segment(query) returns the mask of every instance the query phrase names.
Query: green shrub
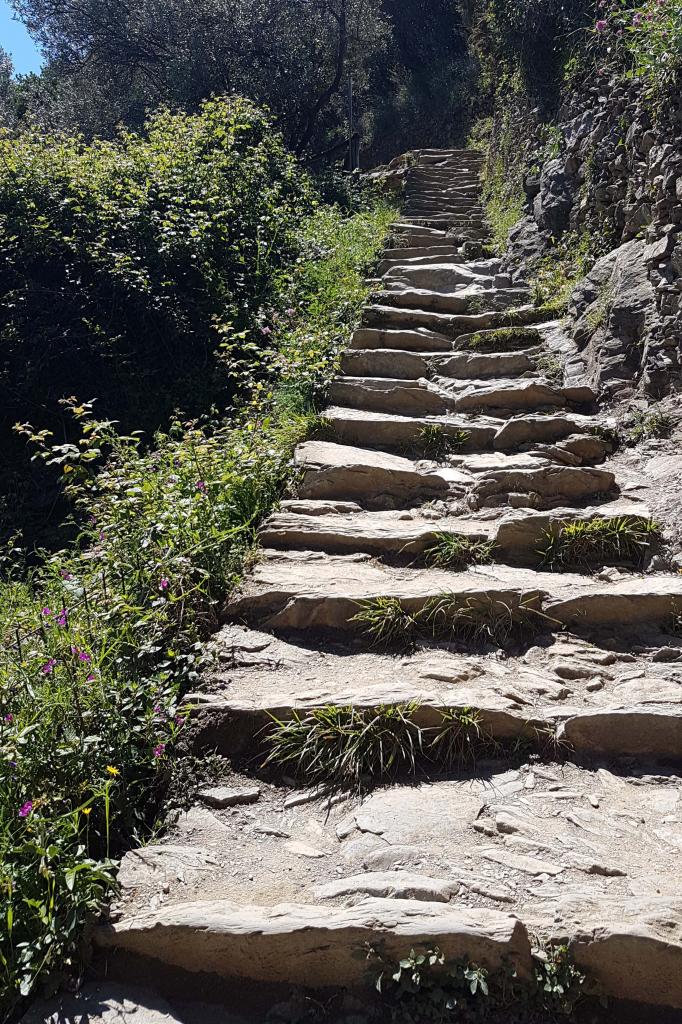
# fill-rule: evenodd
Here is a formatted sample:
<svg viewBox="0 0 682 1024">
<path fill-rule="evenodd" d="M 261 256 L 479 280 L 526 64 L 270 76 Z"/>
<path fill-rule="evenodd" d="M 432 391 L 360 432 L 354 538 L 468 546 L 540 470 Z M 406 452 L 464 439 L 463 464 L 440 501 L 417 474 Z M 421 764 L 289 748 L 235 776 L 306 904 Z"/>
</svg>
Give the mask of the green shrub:
<svg viewBox="0 0 682 1024">
<path fill-rule="evenodd" d="M 619 563 L 641 564 L 654 543 L 660 539 L 660 527 L 653 521 L 642 517 L 630 516 L 613 517 L 565 522 L 546 533 L 546 547 L 541 551 L 543 563 L 554 568 L 583 568 Z"/>
<path fill-rule="evenodd" d="M 493 559 L 495 547 L 494 543 L 451 533 L 442 532 L 435 535 L 433 544 L 425 550 L 424 556 L 427 564 L 440 568 L 456 570 L 461 570 L 473 565 L 490 563 Z"/>
</svg>

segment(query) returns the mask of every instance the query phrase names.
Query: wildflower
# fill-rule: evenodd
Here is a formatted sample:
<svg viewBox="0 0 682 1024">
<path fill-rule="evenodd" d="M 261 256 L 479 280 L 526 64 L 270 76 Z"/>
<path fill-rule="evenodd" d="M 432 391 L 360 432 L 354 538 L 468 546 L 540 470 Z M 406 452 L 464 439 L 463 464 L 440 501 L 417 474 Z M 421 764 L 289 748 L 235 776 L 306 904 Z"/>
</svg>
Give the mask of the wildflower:
<svg viewBox="0 0 682 1024">
<path fill-rule="evenodd" d="M 166 746 L 164 743 L 159 743 L 154 749 L 153 754 L 156 759 L 161 758 L 165 752 Z"/>
<path fill-rule="evenodd" d="M 79 656 L 78 654 L 79 661 L 86 663 L 91 663 L 92 657 L 88 652 L 84 651 L 80 651 Z"/>
<path fill-rule="evenodd" d="M 94 674 L 90 673 L 87 677 L 87 682 L 93 682 L 96 680 L 96 676 Z"/>
<path fill-rule="evenodd" d="M 185 722 L 185 717 L 181 716 L 182 715 L 177 715 L 175 718 L 175 724 L 179 727 L 183 726 Z"/>
<path fill-rule="evenodd" d="M 48 607 L 47 606 L 42 609 L 42 613 L 43 617 L 50 617 L 52 614 L 52 610 Z"/>
<path fill-rule="evenodd" d="M 265 336 L 267 336 L 271 334 L 272 333 L 272 329 L 270 327 L 266 326 L 266 327 L 261 328 L 261 334 Z"/>
<path fill-rule="evenodd" d="M 633 18 L 633 25 L 637 27 L 641 25 L 643 18 L 641 12 L 636 12 Z"/>
<path fill-rule="evenodd" d="M 289 316 L 293 316 L 295 313 L 295 309 L 293 308 L 289 308 L 286 310 L 286 314 Z"/>
<path fill-rule="evenodd" d="M 41 670 L 43 674 L 48 675 L 52 673 L 57 664 L 56 659 L 50 658 L 47 662 L 42 665 Z"/>
<path fill-rule="evenodd" d="M 92 807 L 82 808 L 82 814 L 86 816 L 90 815 L 92 811 Z"/>
<path fill-rule="evenodd" d="M 62 608 L 58 614 L 56 620 L 58 625 L 64 627 L 68 626 L 68 613 L 66 608 Z"/>
<path fill-rule="evenodd" d="M 4 721 L 7 723 L 12 723 L 15 717 L 11 714 L 6 714 L 4 717 Z"/>
<path fill-rule="evenodd" d="M 107 765 L 106 768 L 107 773 L 112 777 L 116 777 L 120 775 L 120 770 L 112 765 Z"/>
<path fill-rule="evenodd" d="M 28 817 L 32 813 L 33 809 L 33 801 L 27 801 L 19 810 L 19 817 L 24 819 Z"/>
<path fill-rule="evenodd" d="M 159 590 L 164 591 L 168 589 L 170 585 L 170 581 L 166 578 L 162 578 L 159 583 Z"/>
<path fill-rule="evenodd" d="M 207 486 L 205 482 L 206 481 L 200 480 L 196 483 L 196 489 L 202 493 L 205 493 L 207 490 Z"/>
<path fill-rule="evenodd" d="M 61 569 L 60 572 L 61 577 L 65 580 L 72 580 L 73 578 L 72 574 L 65 569 Z"/>
<path fill-rule="evenodd" d="M 607 29 L 608 25 L 608 21 L 604 19 L 600 19 L 596 21 L 595 27 L 596 31 L 601 34 Z"/>
</svg>

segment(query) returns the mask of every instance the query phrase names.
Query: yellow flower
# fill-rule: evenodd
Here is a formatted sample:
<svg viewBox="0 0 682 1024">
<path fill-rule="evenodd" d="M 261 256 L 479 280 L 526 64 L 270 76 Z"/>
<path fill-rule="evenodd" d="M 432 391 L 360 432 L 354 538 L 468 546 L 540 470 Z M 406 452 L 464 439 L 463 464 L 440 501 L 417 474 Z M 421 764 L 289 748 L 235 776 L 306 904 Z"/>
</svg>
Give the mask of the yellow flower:
<svg viewBox="0 0 682 1024">
<path fill-rule="evenodd" d="M 92 811 L 92 807 L 82 808 L 82 813 L 87 816 L 89 816 L 90 815 Z"/>
<path fill-rule="evenodd" d="M 105 768 L 108 774 L 114 777 L 120 775 L 120 770 L 113 766 L 109 765 Z"/>
</svg>

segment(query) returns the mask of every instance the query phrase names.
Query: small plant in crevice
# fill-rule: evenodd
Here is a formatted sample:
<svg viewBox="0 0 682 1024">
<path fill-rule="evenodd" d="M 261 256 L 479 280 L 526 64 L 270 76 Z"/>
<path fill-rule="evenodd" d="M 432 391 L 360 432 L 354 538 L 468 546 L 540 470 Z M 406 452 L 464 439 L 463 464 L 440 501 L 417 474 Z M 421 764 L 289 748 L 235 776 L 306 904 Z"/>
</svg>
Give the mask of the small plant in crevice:
<svg viewBox="0 0 682 1024">
<path fill-rule="evenodd" d="M 419 630 L 419 621 L 418 614 L 408 612 L 397 598 L 380 597 L 360 603 L 360 611 L 350 620 L 359 625 L 364 633 L 369 636 L 374 646 L 385 649 L 410 650 L 417 641 Z"/>
<path fill-rule="evenodd" d="M 487 645 L 503 648 L 512 643 L 522 642 L 533 636 L 541 628 L 550 624 L 557 625 L 536 608 L 536 599 L 531 594 L 514 605 L 498 598 L 487 597 L 470 597 L 463 600 L 458 594 L 445 594 L 427 602 L 422 611 L 419 622 L 422 628 L 432 640 L 443 642 L 457 642 L 472 646 Z"/>
<path fill-rule="evenodd" d="M 402 446 L 402 453 L 407 457 L 437 461 L 444 461 L 449 455 L 459 453 L 467 444 L 470 439 L 470 433 L 464 429 L 449 430 L 439 423 L 425 425 L 419 432 L 414 440 Z"/>
<path fill-rule="evenodd" d="M 651 439 L 664 439 L 670 437 L 675 425 L 675 421 L 669 414 L 658 408 L 636 412 L 630 420 L 626 436 L 630 444 L 635 445 Z"/>
<path fill-rule="evenodd" d="M 442 532 L 435 534 L 433 544 L 424 551 L 424 559 L 428 565 L 439 568 L 459 570 L 478 564 L 488 564 L 492 561 L 495 548 L 494 542 L 486 541 L 461 535 Z"/>
<path fill-rule="evenodd" d="M 484 354 L 500 352 L 512 352 L 539 345 L 542 339 L 538 331 L 531 328 L 517 327 L 504 327 L 496 329 L 487 330 L 464 336 L 457 341 L 457 348 L 464 350 L 469 350 Z"/>
<path fill-rule="evenodd" d="M 623 439 L 621 431 L 616 427 L 609 426 L 604 424 L 596 424 L 598 425 L 586 428 L 586 433 L 601 439 L 610 446 L 612 452 L 616 452 L 622 443 Z"/>
<path fill-rule="evenodd" d="M 659 525 L 652 520 L 632 515 L 584 520 L 564 521 L 545 533 L 545 546 L 541 551 L 542 564 L 551 568 L 590 568 L 617 563 L 641 565 L 654 544 L 660 540 L 661 534 Z"/>
<path fill-rule="evenodd" d="M 533 362 L 536 371 L 542 375 L 550 384 L 556 387 L 562 386 L 564 382 L 564 366 L 560 358 L 550 352 L 544 352 L 534 358 Z"/>
<path fill-rule="evenodd" d="M 265 729 L 264 741 L 268 751 L 262 766 L 285 770 L 308 783 L 330 784 L 339 788 L 360 791 L 377 782 L 400 776 L 415 776 L 420 769 L 434 768 L 439 771 L 460 770 L 473 767 L 481 756 L 493 756 L 499 747 L 476 709 L 466 707 L 460 708 L 428 709 L 428 719 L 438 718 L 435 725 L 418 724 L 420 705 L 414 702 L 364 708 L 353 706 L 330 706 L 314 709 L 304 714 L 294 713 L 287 719 L 272 718 L 272 724 Z"/>
</svg>

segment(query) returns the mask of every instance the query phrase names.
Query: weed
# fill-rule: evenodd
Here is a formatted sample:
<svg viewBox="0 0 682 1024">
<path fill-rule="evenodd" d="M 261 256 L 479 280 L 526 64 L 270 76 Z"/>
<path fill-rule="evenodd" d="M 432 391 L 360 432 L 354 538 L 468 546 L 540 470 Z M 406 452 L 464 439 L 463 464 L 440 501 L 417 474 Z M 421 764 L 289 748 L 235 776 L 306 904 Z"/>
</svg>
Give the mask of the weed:
<svg viewBox="0 0 682 1024">
<path fill-rule="evenodd" d="M 360 611 L 350 620 L 361 625 L 363 631 L 370 637 L 374 646 L 386 649 L 410 650 L 416 642 L 418 634 L 418 617 L 406 611 L 398 598 L 379 597 L 360 604 Z"/>
<path fill-rule="evenodd" d="M 660 527 L 653 521 L 644 517 L 621 516 L 588 520 L 565 521 L 545 533 L 546 545 L 541 552 L 542 563 L 552 568 L 592 567 L 618 563 L 633 563 L 640 566 L 653 545 L 660 537 Z"/>
<path fill-rule="evenodd" d="M 476 564 L 486 564 L 491 563 L 495 546 L 493 542 L 479 540 L 462 535 L 446 533 L 435 534 L 433 545 L 425 550 L 424 555 L 426 562 L 433 567 L 461 570 Z"/>
<path fill-rule="evenodd" d="M 558 387 L 562 386 L 564 382 L 564 367 L 562 361 L 555 355 L 549 352 L 544 352 L 534 358 L 534 365 L 536 370 L 552 385 Z"/>
<path fill-rule="evenodd" d="M 471 597 L 464 600 L 457 594 L 447 594 L 427 602 L 421 614 L 420 621 L 433 640 L 448 642 L 461 642 L 471 646 L 488 645 L 503 648 L 515 641 L 520 641 L 537 632 L 543 617 L 534 607 L 535 600 L 531 595 L 524 599 L 515 607 L 500 599 L 488 597 L 478 598 Z"/>
<path fill-rule="evenodd" d="M 614 298 L 614 294 L 612 286 L 607 282 L 600 289 L 597 297 L 587 310 L 585 314 L 585 322 L 590 332 L 593 333 L 607 324 Z"/>
<path fill-rule="evenodd" d="M 627 434 L 627 438 L 630 444 L 635 445 L 647 440 L 661 438 L 669 438 L 676 423 L 670 415 L 659 409 L 655 409 L 648 411 L 639 411 L 632 417 Z"/>
<path fill-rule="evenodd" d="M 461 337 L 457 343 L 457 348 L 478 352 L 483 354 L 499 352 L 512 352 L 539 345 L 541 338 L 536 330 L 519 327 L 508 327 L 492 330 L 484 331 Z"/>
<path fill-rule="evenodd" d="M 434 725 L 419 725 L 417 719 L 420 709 L 416 702 L 368 708 L 330 706 L 313 710 L 304 715 L 294 712 L 291 718 L 282 720 L 272 716 L 272 724 L 265 729 L 265 742 L 269 750 L 263 765 L 285 769 L 308 783 L 324 783 L 358 791 L 372 783 L 401 775 L 414 776 L 421 766 L 435 766 L 442 771 L 474 766 L 477 757 L 494 752 L 498 747 L 482 723 L 479 713 L 470 708 L 447 708 L 437 712 L 440 720 Z"/>
<path fill-rule="evenodd" d="M 434 461 L 444 460 L 448 455 L 461 451 L 466 445 L 470 439 L 470 432 L 460 429 L 451 431 L 439 424 L 428 424 L 420 430 L 414 443 L 405 446 L 405 451 L 409 454 L 414 454 L 422 458 Z"/>
<path fill-rule="evenodd" d="M 423 731 L 414 720 L 418 704 L 397 704 L 365 709 L 352 706 L 341 707 L 333 706 L 313 710 L 303 716 L 296 713 L 288 720 L 273 718 L 274 728 L 268 729 L 266 741 L 270 749 L 264 764 L 285 768 L 311 783 L 333 783 L 340 788 L 361 789 L 368 779 L 382 779 L 400 772 L 415 773 L 424 745 Z"/>
<path fill-rule="evenodd" d="M 614 452 L 619 448 L 622 442 L 622 435 L 618 428 L 602 424 L 598 424 L 586 429 L 586 433 L 599 438 L 611 447 L 611 451 Z"/>
</svg>

